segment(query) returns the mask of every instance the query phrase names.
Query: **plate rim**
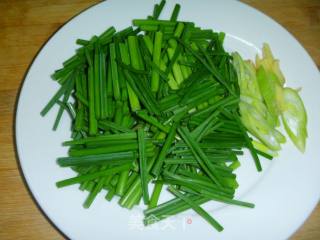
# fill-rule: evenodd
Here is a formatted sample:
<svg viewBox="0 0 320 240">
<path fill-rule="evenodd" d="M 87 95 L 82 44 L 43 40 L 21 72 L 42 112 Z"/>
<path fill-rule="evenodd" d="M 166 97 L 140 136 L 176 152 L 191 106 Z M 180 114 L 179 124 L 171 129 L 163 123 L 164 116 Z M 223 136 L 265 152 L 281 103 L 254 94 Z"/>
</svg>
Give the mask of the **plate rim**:
<svg viewBox="0 0 320 240">
<path fill-rule="evenodd" d="M 73 236 L 69 236 L 67 232 L 63 226 L 59 226 L 60 224 L 56 222 L 51 218 L 49 214 L 40 203 L 36 193 L 29 181 L 26 173 L 25 172 L 23 161 L 21 161 L 21 156 L 20 152 L 18 136 L 19 134 L 17 129 L 18 121 L 19 110 L 21 103 L 21 98 L 24 88 L 26 82 L 31 69 L 38 58 L 40 54 L 55 36 L 57 34 L 76 18 L 85 12 L 91 10 L 106 2 L 98 2 L 82 10 L 73 16 L 64 23 L 57 29 L 47 38 L 39 48 L 26 69 L 16 95 L 15 108 L 13 122 L 14 147 L 18 168 L 23 181 L 26 188 L 33 201 L 42 214 L 48 221 L 61 235 L 70 239 Z M 302 44 L 296 39 L 294 35 L 283 26 L 271 17 L 258 9 L 253 7 L 246 3 L 240 1 L 236 1 L 241 5 L 262 15 L 263 17 L 276 24 L 284 31 L 303 49 L 310 59 L 315 68 L 318 69 L 318 68 L 313 58 Z M 290 237 L 297 232 L 308 219 L 316 207 L 320 199 L 320 195 L 315 203 L 311 208 L 309 212 L 305 214 L 304 220 L 299 224 L 297 228 L 293 229 L 288 237 Z"/>
</svg>

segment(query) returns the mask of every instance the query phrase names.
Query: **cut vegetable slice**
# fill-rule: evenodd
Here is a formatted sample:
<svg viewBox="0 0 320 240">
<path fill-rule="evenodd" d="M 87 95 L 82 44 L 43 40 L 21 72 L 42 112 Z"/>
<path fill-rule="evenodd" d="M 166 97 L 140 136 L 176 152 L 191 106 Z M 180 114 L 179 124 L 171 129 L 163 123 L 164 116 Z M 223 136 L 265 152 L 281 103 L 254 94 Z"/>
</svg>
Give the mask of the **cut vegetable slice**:
<svg viewBox="0 0 320 240">
<path fill-rule="evenodd" d="M 284 88 L 283 93 L 282 113 L 281 114 L 283 123 L 287 133 L 295 145 L 301 152 L 305 152 L 305 147 L 306 139 L 308 135 L 307 130 L 307 116 L 305 108 L 303 103 L 297 91 L 291 88 Z"/>
<path fill-rule="evenodd" d="M 274 126 L 279 126 L 280 102 L 281 103 L 283 97 L 282 88 L 280 84 L 278 83 L 276 75 L 272 72 L 268 71 L 265 70 L 263 66 L 260 66 L 257 71 L 257 81 L 264 100 L 268 109 L 268 110 L 272 117 Z"/>
<path fill-rule="evenodd" d="M 237 73 L 238 77 L 238 81 L 240 89 L 241 95 L 245 95 L 250 97 L 255 98 L 260 101 L 262 101 L 263 100 L 258 83 L 256 79 L 256 71 L 254 66 L 252 62 L 246 61 L 244 61 L 238 53 L 234 53 L 232 54 L 233 58 L 233 64 Z"/>
<path fill-rule="evenodd" d="M 241 120 L 242 122 L 251 134 L 252 134 L 256 137 L 272 150 L 276 151 L 281 149 L 279 142 L 278 142 L 273 130 L 274 130 L 268 123 L 266 120 L 255 108 L 248 104 L 243 102 L 240 102 L 239 107 L 240 105 Z"/>
<path fill-rule="evenodd" d="M 285 79 L 280 69 L 279 64 L 279 60 L 275 59 L 272 54 L 270 46 L 266 43 L 263 44 L 262 53 L 263 57 L 261 60 L 260 58 L 257 54 L 256 59 L 256 65 L 257 69 L 263 66 L 266 71 L 274 73 L 276 77 L 277 82 L 282 86 L 284 85 L 285 81 Z"/>
</svg>

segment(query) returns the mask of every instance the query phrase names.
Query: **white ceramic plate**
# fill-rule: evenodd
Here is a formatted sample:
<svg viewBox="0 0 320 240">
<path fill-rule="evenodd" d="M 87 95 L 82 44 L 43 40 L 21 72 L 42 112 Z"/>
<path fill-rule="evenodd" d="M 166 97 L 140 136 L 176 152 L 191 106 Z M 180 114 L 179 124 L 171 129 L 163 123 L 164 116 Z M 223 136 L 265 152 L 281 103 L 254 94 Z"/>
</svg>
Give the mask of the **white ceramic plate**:
<svg viewBox="0 0 320 240">
<path fill-rule="evenodd" d="M 61 146 L 61 142 L 69 138 L 70 121 L 67 116 L 63 117 L 61 127 L 55 132 L 51 131 L 57 108 L 53 109 L 46 118 L 40 117 L 39 112 L 55 92 L 59 86 L 49 78 L 53 71 L 61 67 L 61 63 L 73 54 L 76 47 L 75 42 L 77 38 L 87 39 L 113 25 L 119 30 L 129 25 L 133 18 L 143 18 L 150 14 L 155 2 L 148 0 L 127 1 L 123 0 L 111 0 L 97 5 L 80 14 L 65 25 L 48 41 L 34 61 L 25 79 L 19 100 L 16 118 L 16 140 L 19 157 L 24 176 L 34 197 L 45 213 L 60 230 L 72 239 L 203 239 L 284 239 L 293 234 L 309 215 L 319 200 L 320 192 L 320 157 L 319 136 L 320 112 L 319 108 L 320 98 L 320 79 L 318 70 L 308 54 L 298 42 L 285 29 L 265 15 L 237 1 L 214 1 L 210 0 L 188 1 L 179 1 L 182 6 L 180 20 L 194 21 L 198 26 L 226 32 L 227 36 L 225 46 L 230 51 L 238 51 L 245 57 L 253 59 L 255 54 L 259 52 L 263 42 L 269 43 L 276 57 L 280 59 L 281 67 L 289 85 L 293 87 L 302 87 L 301 95 L 305 103 L 309 118 L 308 128 L 309 136 L 305 154 L 299 153 L 291 143 L 286 144 L 278 157 L 271 162 L 262 158 L 264 172 L 257 174 L 251 157 L 247 155 L 241 159 L 243 165 L 238 172 L 240 187 L 237 193 L 239 198 L 256 203 L 256 208 L 252 209 L 219 205 L 207 206 L 211 213 L 226 229 L 219 234 L 205 222 L 190 211 L 153 226 L 144 228 L 141 222 L 141 208 L 137 207 L 132 212 L 118 206 L 115 200 L 110 203 L 103 199 L 104 195 L 100 194 L 89 210 L 82 209 L 82 205 L 87 193 L 78 190 L 78 185 L 58 190 L 54 182 L 75 175 L 71 170 L 58 167 L 54 159 L 66 154 L 66 149 Z M 168 17 L 174 5 L 174 1 L 167 3 L 163 17 Z"/>
</svg>

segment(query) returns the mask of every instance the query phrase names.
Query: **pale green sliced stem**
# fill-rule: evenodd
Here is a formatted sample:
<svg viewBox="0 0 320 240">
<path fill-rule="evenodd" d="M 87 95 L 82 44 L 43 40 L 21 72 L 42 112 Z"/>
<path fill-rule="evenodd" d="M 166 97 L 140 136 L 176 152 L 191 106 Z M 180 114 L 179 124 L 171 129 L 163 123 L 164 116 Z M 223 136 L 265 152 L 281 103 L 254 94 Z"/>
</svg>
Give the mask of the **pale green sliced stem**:
<svg viewBox="0 0 320 240">
<path fill-rule="evenodd" d="M 160 67 L 161 48 L 163 35 L 161 31 L 155 33 L 155 37 L 153 51 L 153 62 L 155 65 Z M 151 87 L 151 91 L 156 92 L 159 90 L 159 72 L 154 69 L 152 70 Z"/>
<path fill-rule="evenodd" d="M 118 66 L 117 68 L 116 56 L 117 58 L 116 53 L 115 45 L 116 44 L 112 43 L 108 46 L 110 46 L 110 54 L 111 68 L 111 72 L 113 89 L 113 93 L 114 97 L 116 100 L 120 100 L 121 96 L 119 83 Z"/>
<path fill-rule="evenodd" d="M 120 54 L 122 62 L 127 65 L 131 64 L 130 63 L 130 57 L 128 48 L 127 43 L 127 42 L 123 43 L 119 43 Z"/>
<path fill-rule="evenodd" d="M 94 68 L 89 66 L 88 71 L 88 83 L 89 107 L 89 134 L 92 135 L 96 135 L 97 133 L 98 128 L 97 121 L 95 113 L 95 105 L 94 90 L 95 92 L 94 85 Z"/>
<path fill-rule="evenodd" d="M 122 196 L 124 194 L 126 186 L 129 176 L 129 170 L 124 170 L 126 171 L 121 172 L 119 178 L 116 188 L 116 193 L 118 196 Z"/>
<path fill-rule="evenodd" d="M 131 87 L 130 84 L 126 83 L 128 94 L 131 110 L 135 112 L 136 111 L 141 109 L 140 103 L 135 93 Z M 120 44 L 120 52 L 121 58 L 123 63 L 129 65 L 131 61 L 130 60 L 131 55 L 129 53 L 128 45 L 127 41 L 125 44 Z M 132 40 L 130 41 L 134 41 L 136 40 Z M 137 64 L 136 62 L 135 64 Z M 132 46 L 132 43 L 131 44 Z"/>
<path fill-rule="evenodd" d="M 260 151 L 268 154 L 272 156 L 273 157 L 274 157 L 278 156 L 278 152 L 271 150 L 265 145 L 262 143 L 255 140 L 253 140 L 252 143 L 254 147 Z"/>
<path fill-rule="evenodd" d="M 100 101 L 100 74 L 99 70 L 100 66 L 100 45 L 98 44 L 96 44 L 94 54 L 94 85 L 95 93 L 94 91 L 95 105 L 95 111 L 96 119 L 100 119 L 101 114 Z"/>
<path fill-rule="evenodd" d="M 183 22 L 179 22 L 176 28 L 174 33 L 174 37 L 180 37 L 183 32 L 184 28 L 184 26 L 185 26 Z"/>
<path fill-rule="evenodd" d="M 138 131 L 139 154 L 139 169 L 141 181 L 141 186 L 144 204 L 145 202 L 146 206 L 149 202 L 148 183 L 148 172 L 147 167 L 146 148 L 145 137 L 145 133 L 143 128 L 139 128 Z"/>
<path fill-rule="evenodd" d="M 161 182 L 156 182 L 155 186 L 154 187 L 153 193 L 152 193 L 148 207 L 149 208 L 153 208 L 157 206 L 158 204 L 158 202 L 160 195 L 163 185 L 163 183 Z"/>
<path fill-rule="evenodd" d="M 151 39 L 150 36 L 146 35 L 143 36 L 144 43 L 145 43 L 150 54 L 154 53 L 153 52 L 153 44 Z"/>
<path fill-rule="evenodd" d="M 132 111 L 135 112 L 141 109 L 140 103 L 138 99 L 138 98 L 133 90 L 129 84 L 127 82 L 127 88 L 129 99 L 130 104 L 131 108 Z"/>
<path fill-rule="evenodd" d="M 179 87 L 172 74 L 173 73 L 169 73 L 168 76 L 168 85 L 169 85 L 171 89 L 175 90 L 179 89 Z M 166 65 L 168 61 L 168 59 L 166 55 L 165 55 L 163 59 L 161 60 L 160 65 L 160 69 L 165 72 L 166 70 Z"/>
<path fill-rule="evenodd" d="M 182 83 L 184 79 L 183 78 L 182 72 L 181 71 L 180 66 L 176 61 L 173 65 L 172 70 L 175 80 L 176 81 L 178 85 Z M 174 49 L 170 48 L 168 48 L 167 51 L 170 61 L 172 59 L 175 52 Z"/>
<path fill-rule="evenodd" d="M 168 76 L 168 83 L 171 89 L 175 90 L 179 89 L 178 85 L 173 76 L 172 73 L 169 73 Z M 153 44 L 149 36 L 144 36 L 144 40 L 150 53 L 151 55 L 153 51 Z M 164 72 L 165 72 L 167 67 L 166 65 L 168 61 L 168 59 L 166 55 L 165 55 L 163 59 L 160 59 L 160 70 Z"/>
<path fill-rule="evenodd" d="M 189 67 L 184 65 L 182 65 L 180 64 L 181 71 L 184 79 L 188 78 L 191 73 L 191 71 Z M 182 55 L 180 54 L 179 58 L 178 59 L 178 60 L 182 60 L 184 59 Z"/>
<path fill-rule="evenodd" d="M 138 70 L 143 70 L 144 68 L 142 62 L 141 55 L 140 55 L 138 43 L 137 36 L 129 36 L 128 39 L 128 45 L 130 56 L 131 63 L 132 67 Z"/>
</svg>

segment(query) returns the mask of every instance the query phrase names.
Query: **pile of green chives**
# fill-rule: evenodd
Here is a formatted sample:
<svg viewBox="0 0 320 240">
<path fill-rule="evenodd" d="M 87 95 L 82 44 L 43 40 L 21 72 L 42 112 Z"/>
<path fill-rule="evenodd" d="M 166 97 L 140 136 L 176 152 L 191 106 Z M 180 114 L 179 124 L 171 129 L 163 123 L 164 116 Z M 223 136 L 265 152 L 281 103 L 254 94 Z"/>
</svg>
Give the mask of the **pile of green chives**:
<svg viewBox="0 0 320 240">
<path fill-rule="evenodd" d="M 60 167 L 71 167 L 78 176 L 57 182 L 58 188 L 80 183 L 80 190 L 86 190 L 89 194 L 84 203 L 85 208 L 90 207 L 97 194 L 107 191 L 105 198 L 109 201 L 118 195 L 120 206 L 130 209 L 142 201 L 148 207 L 144 212 L 146 225 L 191 208 L 206 220 L 219 231 L 223 230 L 222 226 L 209 215 L 200 205 L 210 200 L 252 208 L 253 204 L 234 200 L 235 191 L 238 185 L 234 171 L 240 165 L 237 156 L 243 154 L 242 148 L 248 148 L 254 158 L 257 169 L 261 170 L 258 154 L 268 157 L 265 153 L 255 150 L 245 129 L 239 120 L 238 106 L 239 100 L 239 87 L 231 56 L 223 47 L 224 33 L 219 33 L 197 27 L 191 22 L 177 21 L 180 5 L 176 5 L 169 20 L 158 20 L 166 1 L 155 5 L 153 14 L 145 19 L 134 19 L 133 25 L 118 32 L 112 26 L 99 36 L 94 36 L 89 40 L 78 39 L 76 43 L 81 46 L 72 57 L 63 63 L 63 67 L 51 76 L 62 86 L 40 113 L 43 117 L 56 103 L 60 107 L 53 128 L 56 129 L 65 110 L 72 118 L 72 139 L 62 144 L 70 148 L 68 156 L 56 159 Z M 168 190 L 174 195 L 172 200 L 159 204 L 158 201 L 164 185 L 169 185 Z M 153 192 L 149 193 L 149 186 L 153 186 Z"/>
</svg>

